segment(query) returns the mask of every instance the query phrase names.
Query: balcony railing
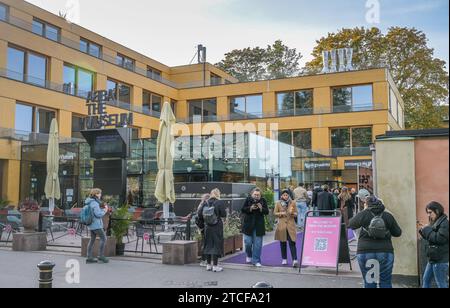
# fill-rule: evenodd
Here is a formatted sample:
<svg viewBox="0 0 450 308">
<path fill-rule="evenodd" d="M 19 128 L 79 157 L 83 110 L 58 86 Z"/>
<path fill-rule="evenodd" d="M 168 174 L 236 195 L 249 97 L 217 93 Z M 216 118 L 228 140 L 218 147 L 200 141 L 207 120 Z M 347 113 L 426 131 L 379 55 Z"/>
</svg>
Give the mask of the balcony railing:
<svg viewBox="0 0 450 308">
<path fill-rule="evenodd" d="M 291 158 L 298 158 L 302 159 L 311 158 L 327 158 L 344 157 L 365 156 L 371 156 L 370 147 L 364 147 L 342 148 L 319 149 L 311 150 L 304 149 L 293 147 L 290 149 L 292 150 L 290 154 Z"/>
<path fill-rule="evenodd" d="M 115 57 L 102 53 L 100 53 L 99 57 L 94 56 L 88 53 L 86 53 L 80 50 L 80 41 L 75 41 L 61 35 L 59 35 L 58 40 L 50 40 L 63 45 L 70 48 L 91 56 L 102 60 L 111 64 L 121 67 L 125 69 L 133 72 L 145 77 L 156 81 L 175 88 L 179 88 L 177 84 L 171 81 L 158 76 L 152 74 L 148 74 L 146 69 L 139 68 L 135 65 L 120 65 Z M 6 21 L 0 20 L 0 22 L 5 22 L 9 24 L 17 27 L 21 29 L 42 37 L 42 38 L 47 39 L 45 36 L 42 36 L 33 32 L 33 25 L 30 23 L 14 16 L 10 16 Z"/>
</svg>

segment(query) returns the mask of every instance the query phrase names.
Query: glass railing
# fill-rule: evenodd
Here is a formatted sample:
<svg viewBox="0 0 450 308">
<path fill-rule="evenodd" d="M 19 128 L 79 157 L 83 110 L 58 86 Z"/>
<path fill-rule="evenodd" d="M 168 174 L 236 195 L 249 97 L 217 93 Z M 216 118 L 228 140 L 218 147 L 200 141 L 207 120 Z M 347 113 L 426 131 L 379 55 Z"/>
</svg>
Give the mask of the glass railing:
<svg viewBox="0 0 450 308">
<path fill-rule="evenodd" d="M 382 109 L 383 105 L 381 104 L 368 104 L 366 105 L 346 106 L 333 106 L 333 113 L 337 113 L 356 112 L 371 111 L 378 110 Z"/>
</svg>

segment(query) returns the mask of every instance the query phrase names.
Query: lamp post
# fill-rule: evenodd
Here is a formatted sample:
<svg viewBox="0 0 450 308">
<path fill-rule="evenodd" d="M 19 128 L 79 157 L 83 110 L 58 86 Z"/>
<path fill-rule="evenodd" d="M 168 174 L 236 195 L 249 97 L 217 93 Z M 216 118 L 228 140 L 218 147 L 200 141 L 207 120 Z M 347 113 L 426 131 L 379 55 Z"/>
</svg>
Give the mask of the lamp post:
<svg viewBox="0 0 450 308">
<path fill-rule="evenodd" d="M 376 196 L 378 196 L 378 192 L 377 188 L 378 186 L 377 179 L 377 175 L 376 156 L 376 147 L 374 143 L 373 143 L 371 144 L 370 145 L 370 150 L 372 154 L 372 158 L 373 178 L 373 194 Z"/>
</svg>

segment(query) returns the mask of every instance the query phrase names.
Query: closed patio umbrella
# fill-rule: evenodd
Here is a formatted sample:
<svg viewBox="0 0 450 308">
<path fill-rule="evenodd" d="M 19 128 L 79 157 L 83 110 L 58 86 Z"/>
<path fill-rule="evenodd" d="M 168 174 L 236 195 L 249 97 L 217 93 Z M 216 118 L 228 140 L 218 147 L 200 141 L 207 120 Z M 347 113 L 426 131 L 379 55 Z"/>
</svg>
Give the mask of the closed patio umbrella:
<svg viewBox="0 0 450 308">
<path fill-rule="evenodd" d="M 167 226 L 167 220 L 169 217 L 169 204 L 175 202 L 174 180 L 173 171 L 173 155 L 171 149 L 174 141 L 174 137 L 172 134 L 172 127 L 175 123 L 176 119 L 169 103 L 166 102 L 163 107 L 160 119 L 161 120 L 159 133 L 157 141 L 157 154 L 158 172 L 156 182 L 155 196 L 159 202 L 163 203 L 164 214 L 164 218 L 166 222 L 166 228 Z"/>
<path fill-rule="evenodd" d="M 53 119 L 51 123 L 48 146 L 47 153 L 47 174 L 45 186 L 45 191 L 46 197 L 49 201 L 49 207 L 50 215 L 52 215 L 54 210 L 55 203 L 55 199 L 60 199 L 61 197 L 59 177 L 59 136 L 58 127 L 56 119 Z"/>
</svg>

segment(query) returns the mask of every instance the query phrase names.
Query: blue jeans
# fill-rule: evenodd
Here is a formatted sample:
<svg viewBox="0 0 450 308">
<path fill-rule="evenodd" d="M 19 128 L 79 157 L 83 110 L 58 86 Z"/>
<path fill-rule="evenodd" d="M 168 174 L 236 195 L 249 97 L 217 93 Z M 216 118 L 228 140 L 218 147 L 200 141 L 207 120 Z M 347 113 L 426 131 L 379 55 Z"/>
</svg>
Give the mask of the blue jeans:
<svg viewBox="0 0 450 308">
<path fill-rule="evenodd" d="M 297 203 L 298 215 L 297 224 L 299 228 L 303 228 L 305 223 L 306 214 L 308 210 L 307 202 L 299 201 Z"/>
<path fill-rule="evenodd" d="M 394 263 L 395 258 L 393 253 L 367 253 L 363 254 L 358 254 L 357 257 L 362 274 L 365 286 L 365 288 L 377 288 L 379 284 L 379 288 L 392 288 L 392 274 Z M 379 273 L 377 273 L 377 267 L 373 264 L 378 262 L 379 264 Z"/>
<path fill-rule="evenodd" d="M 90 231 L 91 235 L 91 238 L 88 245 L 87 251 L 87 255 L 88 259 L 92 259 L 93 257 L 93 249 L 96 239 L 98 235 L 100 239 L 99 256 L 100 257 L 104 257 L 105 247 L 105 246 L 107 239 L 105 232 L 102 228 L 98 230 L 92 230 Z"/>
<path fill-rule="evenodd" d="M 438 288 L 448 288 L 447 276 L 447 272 L 449 267 L 448 263 L 440 263 L 434 264 L 428 263 L 423 277 L 423 288 L 431 288 L 432 279 L 434 278 Z"/>
<path fill-rule="evenodd" d="M 256 235 L 256 231 L 255 229 L 252 236 L 244 235 L 245 250 L 248 258 L 252 258 L 252 263 L 254 264 L 261 263 L 261 255 L 262 251 L 263 237 L 258 236 Z"/>
</svg>

